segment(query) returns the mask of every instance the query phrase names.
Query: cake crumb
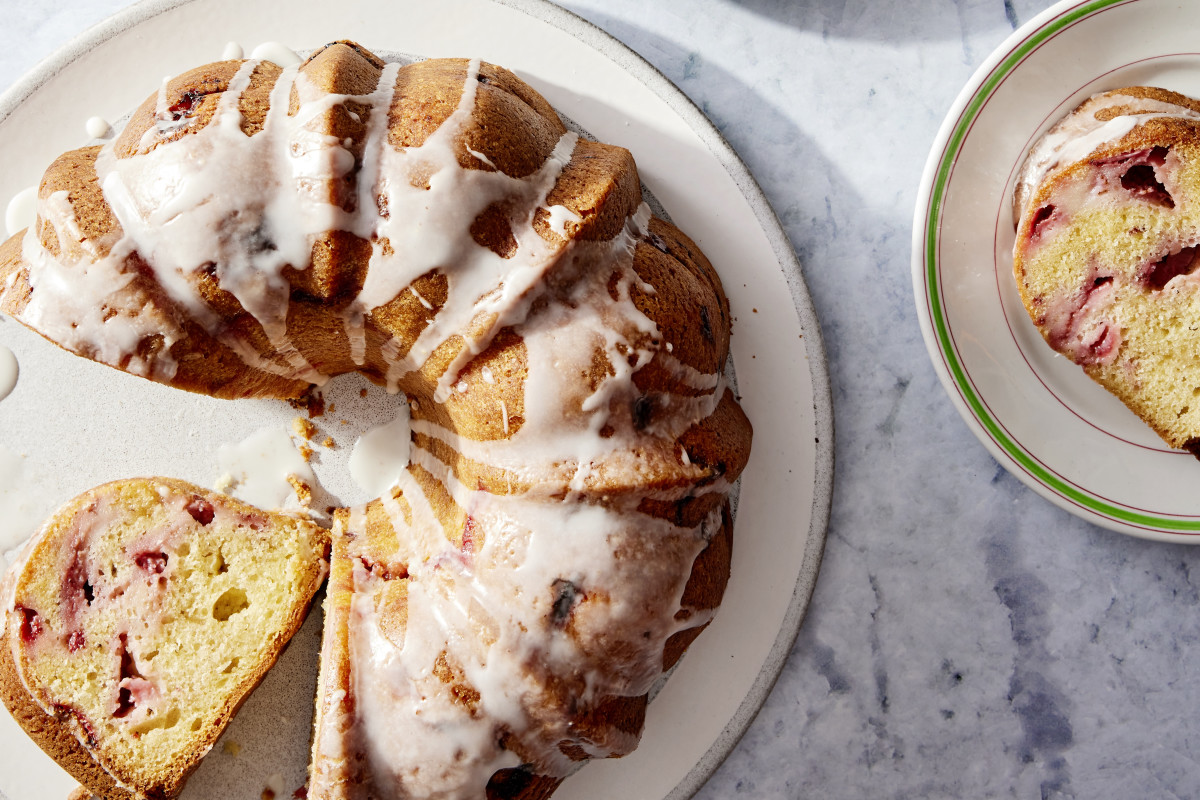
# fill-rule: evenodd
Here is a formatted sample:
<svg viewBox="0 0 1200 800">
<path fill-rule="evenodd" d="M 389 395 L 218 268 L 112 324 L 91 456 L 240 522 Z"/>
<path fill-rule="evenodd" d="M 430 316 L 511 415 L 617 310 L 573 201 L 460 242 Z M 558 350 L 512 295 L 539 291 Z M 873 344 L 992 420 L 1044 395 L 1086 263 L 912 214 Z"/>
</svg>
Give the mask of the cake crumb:
<svg viewBox="0 0 1200 800">
<path fill-rule="evenodd" d="M 322 443 L 323 446 L 329 449 L 336 449 L 336 443 L 331 436 L 327 436 Z"/>
<path fill-rule="evenodd" d="M 294 432 L 298 436 L 306 441 L 311 440 L 313 436 L 317 433 L 317 428 L 309 419 L 299 416 L 293 418 L 292 425 Z"/>
<path fill-rule="evenodd" d="M 93 800 L 94 795 L 82 785 L 78 786 L 68 795 L 67 800 Z"/>
<path fill-rule="evenodd" d="M 360 397 L 365 398 L 366 398 L 368 394 L 368 390 L 366 388 L 362 388 L 361 390 L 360 388 Z"/>
<path fill-rule="evenodd" d="M 294 474 L 288 474 L 287 480 L 294 490 L 301 507 L 308 508 L 311 504 L 313 497 L 312 489 L 299 477 Z"/>
<path fill-rule="evenodd" d="M 229 494 L 232 489 L 237 486 L 238 482 L 231 474 L 225 473 L 219 477 L 214 485 L 214 490 L 223 494 Z"/>
<path fill-rule="evenodd" d="M 231 756 L 236 757 L 240 754 L 242 747 L 239 743 L 233 740 L 226 740 L 223 745 L 223 751 Z"/>
<path fill-rule="evenodd" d="M 306 444 L 302 444 L 297 447 L 299 453 L 306 462 L 311 462 L 314 452 L 313 448 Z"/>
<path fill-rule="evenodd" d="M 301 398 L 287 400 L 293 408 L 305 410 L 310 418 L 314 418 L 322 416 L 325 411 L 325 406 L 323 397 L 321 393 L 313 388 Z"/>
</svg>

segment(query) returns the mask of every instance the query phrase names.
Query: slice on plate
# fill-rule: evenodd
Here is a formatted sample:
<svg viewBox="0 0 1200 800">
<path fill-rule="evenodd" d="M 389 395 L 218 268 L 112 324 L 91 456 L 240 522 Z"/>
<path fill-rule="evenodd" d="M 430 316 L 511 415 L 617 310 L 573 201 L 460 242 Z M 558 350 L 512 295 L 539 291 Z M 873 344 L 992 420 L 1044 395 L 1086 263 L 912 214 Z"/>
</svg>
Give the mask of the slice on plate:
<svg viewBox="0 0 1200 800">
<path fill-rule="evenodd" d="M 104 799 L 174 797 L 301 624 L 327 570 L 328 532 L 304 520 L 263 511 L 236 500 L 181 481 L 155 478 L 113 482 L 89 491 L 66 504 L 46 522 L 5 577 L 3 588 L 3 628 L 0 632 L 0 696 L 27 734 L 89 790 Z"/>
<path fill-rule="evenodd" d="M 1146 422 L 1171 446 L 1200 455 L 1200 262 L 1200 101 L 1158 88 L 1132 87 L 1095 95 L 1053 127 L 1031 150 L 1020 175 L 1014 203 L 1017 231 L 1014 255 L 1017 287 L 1031 318 L 1051 347 L 1072 360 Z"/>
</svg>

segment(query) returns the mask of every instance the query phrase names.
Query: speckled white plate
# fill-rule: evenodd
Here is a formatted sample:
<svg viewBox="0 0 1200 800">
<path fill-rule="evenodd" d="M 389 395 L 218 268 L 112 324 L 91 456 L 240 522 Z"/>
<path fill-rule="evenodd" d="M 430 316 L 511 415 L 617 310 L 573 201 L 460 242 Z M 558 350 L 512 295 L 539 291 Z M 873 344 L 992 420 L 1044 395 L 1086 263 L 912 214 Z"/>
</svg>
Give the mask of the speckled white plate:
<svg viewBox="0 0 1200 800">
<path fill-rule="evenodd" d="M 517 71 L 569 117 L 601 139 L 631 148 L 645 183 L 680 226 L 697 240 L 721 273 L 737 320 L 733 348 L 743 406 L 757 429 L 753 454 L 743 480 L 731 581 L 722 610 L 651 706 L 642 748 L 625 759 L 590 765 L 568 781 L 555 800 L 687 798 L 708 778 L 748 726 L 785 661 L 811 595 L 823 547 L 832 486 L 832 413 L 827 371 L 818 326 L 797 262 L 776 218 L 741 161 L 686 97 L 637 55 L 586 22 L 541 0 L 363 0 L 331 7 L 323 0 L 293 0 L 285 5 L 265 0 L 155 0 L 141 3 L 81 36 L 0 97 L 0 202 L 38 181 L 41 171 L 59 152 L 85 144 L 84 121 L 94 115 L 116 120 L 157 89 L 161 77 L 218 58 L 230 39 L 250 50 L 263 41 L 280 41 L 305 50 L 336 38 L 354 38 L 370 48 L 435 56 L 479 56 Z M 0 321 L 0 343 L 16 352 L 22 374 L 13 394 L 0 402 L 0 466 L 20 473 L 0 494 L 25 488 L 22 513 L 37 520 L 72 495 L 106 480 L 138 474 L 169 474 L 211 486 L 217 476 L 216 449 L 265 425 L 286 426 L 295 412 L 285 404 L 265 401 L 221 402 L 175 392 L 65 354 L 10 321 Z M 220 742 L 188 784 L 184 797 L 257 800 L 268 783 L 288 797 L 304 780 L 320 618 L 317 612 L 223 737 L 242 748 L 236 757 Z M 361 502 L 345 473 L 345 458 L 355 433 L 394 414 L 396 402 L 374 388 L 361 399 L 358 380 L 343 377 L 326 395 L 338 407 L 315 422 L 339 442 L 337 451 L 319 449 L 314 471 L 336 501 Z M 70 780 L 0 711 L 0 794 L 13 800 L 66 797 Z"/>
<path fill-rule="evenodd" d="M 1073 0 L 1055 5 L 1016 32 L 986 60 L 960 94 L 942 126 L 927 163 L 916 209 L 913 248 L 913 276 L 918 314 L 931 357 L 946 390 L 973 431 L 1006 468 L 1033 489 L 1070 512 L 1117 531 L 1159 540 L 1200 543 L 1200 463 L 1189 454 L 1168 449 L 1148 427 L 1068 360 L 1049 350 L 1024 311 L 1012 275 L 1013 229 L 1011 203 L 1016 173 L 1030 145 L 1053 123 L 1093 93 L 1133 85 L 1155 85 L 1200 97 L 1200 4 L 1162 0 Z"/>
</svg>

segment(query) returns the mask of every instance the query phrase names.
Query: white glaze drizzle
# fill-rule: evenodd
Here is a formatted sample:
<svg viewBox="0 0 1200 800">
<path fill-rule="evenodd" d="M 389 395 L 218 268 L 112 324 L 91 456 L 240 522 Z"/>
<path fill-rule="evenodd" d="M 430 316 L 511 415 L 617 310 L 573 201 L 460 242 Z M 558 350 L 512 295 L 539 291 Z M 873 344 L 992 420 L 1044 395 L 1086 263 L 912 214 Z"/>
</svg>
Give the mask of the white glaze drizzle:
<svg viewBox="0 0 1200 800">
<path fill-rule="evenodd" d="M 296 66 L 300 64 L 302 60 L 297 53 L 282 43 L 273 41 L 262 43 L 255 47 L 250 56 L 251 59 L 271 61 L 284 68 Z"/>
<path fill-rule="evenodd" d="M 499 769 L 516 766 L 522 760 L 499 743 L 501 731 L 516 733 L 525 757 L 543 774 L 568 775 L 576 765 L 556 745 L 569 739 L 596 758 L 630 751 L 637 737 L 603 725 L 585 735 L 571 729 L 560 691 L 582 710 L 609 696 L 634 696 L 645 692 L 662 671 L 662 646 L 674 632 L 709 621 L 711 613 L 686 610 L 675 619 L 692 562 L 719 524 L 719 510 L 693 529 L 642 516 L 631 526 L 631 509 L 518 496 L 498 496 L 465 488 L 428 452 L 417 450 L 412 459 L 435 475 L 487 536 L 480 551 L 462 550 L 446 539 L 417 483 L 409 478 L 400 483 L 413 515 L 409 525 L 394 500 L 388 506 L 402 546 L 396 557 L 408 565 L 407 623 L 402 643 L 394 641 L 380 627 L 376 603 L 383 586 L 360 562 L 355 564 L 350 628 L 354 691 L 375 774 L 388 775 L 397 783 L 390 796 L 402 798 L 483 798 L 488 778 Z M 459 703 L 433 666 L 441 657 L 461 671 L 463 683 L 480 693 L 474 709 Z M 556 587 L 572 586 L 565 602 L 595 595 L 594 601 L 575 606 L 569 631 L 555 621 Z"/>
<path fill-rule="evenodd" d="M 393 486 L 408 465 L 409 456 L 410 423 L 407 405 L 403 405 L 393 420 L 373 427 L 361 435 L 355 443 L 347 465 L 352 478 L 369 496 L 379 496 Z"/>
<path fill-rule="evenodd" d="M 334 727 L 317 731 L 319 752 L 344 756 L 346 727 L 361 726 L 377 787 L 400 798 L 482 798 L 489 776 L 520 761 L 497 743 L 500 731 L 515 735 L 543 774 L 566 775 L 576 766 L 556 746 L 568 738 L 594 757 L 629 752 L 637 737 L 603 725 L 585 737 L 572 733 L 560 699 L 550 699 L 547 675 L 567 676 L 565 692 L 584 706 L 605 697 L 642 695 L 661 673 L 663 644 L 673 633 L 706 622 L 711 615 L 679 607 L 693 562 L 720 524 L 720 506 L 693 528 L 677 526 L 637 511 L 642 498 L 678 501 L 702 493 L 681 480 L 675 487 L 599 499 L 591 490 L 607 469 L 641 470 L 665 459 L 688 462 L 674 437 L 713 412 L 725 389 L 721 375 L 700 373 L 666 354 L 657 326 L 635 306 L 631 289 L 652 293 L 632 269 L 634 247 L 645 236 L 651 212 L 643 203 L 614 238 L 601 243 L 565 240 L 577 214 L 545 201 L 575 150 L 577 135 L 564 133 L 541 168 L 520 179 L 505 175 L 481 153 L 471 153 L 486 169 L 464 169 L 457 161 L 458 138 L 473 114 L 480 63 L 470 61 L 459 106 L 421 146 L 397 150 L 387 143 L 387 122 L 398 66 L 387 65 L 374 92 L 354 97 L 320 94 L 291 67 L 276 82 L 262 130 L 251 138 L 241 132 L 238 100 L 256 66 L 242 64 L 206 127 L 136 157 L 117 159 L 110 144 L 96 161 L 102 188 L 123 229 L 106 254 L 91 242 L 53 257 L 32 234 L 24 242 L 36 292 L 24 315 L 51 327 L 53 337 L 112 363 L 130 360 L 148 330 L 171 342 L 178 332 L 141 326 L 133 308 L 104 321 L 88 309 L 120 302 L 113 289 L 132 279 L 123 266 L 131 252 L 142 254 L 169 295 L 212 333 L 258 366 L 318 383 L 322 381 L 286 337 L 288 290 L 282 267 L 307 268 L 315 236 L 343 229 L 374 244 L 365 282 L 343 317 L 354 361 L 364 363 L 366 317 L 407 290 L 432 309 L 411 284 L 432 270 L 447 277 L 446 299 L 414 342 L 391 341 L 382 349 L 393 391 L 451 336 L 476 330 L 438 380 L 435 402 L 471 388 L 459 372 L 503 327 L 512 326 L 525 342 L 527 366 L 522 426 L 497 443 L 469 441 L 426 420 L 413 420 L 412 429 L 477 461 L 540 482 L 524 494 L 496 496 L 464 486 L 430 450 L 414 448 L 411 462 L 434 477 L 487 535 L 480 551 L 463 552 L 448 539 L 412 471 L 401 470 L 396 479 L 412 521 L 389 493 L 382 497 L 410 574 L 407 634 L 399 647 L 384 634 L 376 601 L 382 582 L 356 560 L 349 627 L 356 712 L 346 716 L 336 691 L 322 700 Z M 283 360 L 265 359 L 225 332 L 187 278 L 212 263 L 217 280 L 259 321 Z M 346 144 L 318 130 L 320 115 L 349 98 L 370 108 L 352 212 L 331 203 L 329 187 L 356 166 Z M 500 199 L 511 205 L 515 253 L 504 259 L 474 242 L 469 229 L 481 211 Z M 631 415 L 635 372 L 655 359 L 688 393 L 649 395 L 657 420 L 638 429 Z M 443 648 L 480 696 L 475 711 L 466 713 L 431 669 Z M 66 197 L 51 195 L 41 216 L 68 243 L 82 240 Z M 556 586 L 608 601 L 584 603 L 570 633 L 555 625 Z M 168 113 L 165 84 L 158 101 L 158 124 L 143 136 L 144 148 L 192 123 Z M 551 268 L 576 279 L 571 291 L 530 313 Z M 164 348 L 140 368 L 160 379 L 176 367 Z M 591 388 L 578 381 L 600 355 L 611 368 Z M 549 484 L 528 468 L 554 464 L 564 479 Z M 549 241 L 533 229 L 539 209 L 548 213 Z M 496 411 L 510 434 L 510 409 L 501 401 Z M 362 511 L 350 514 L 349 532 L 362 531 Z M 703 492 L 727 493 L 728 484 L 716 479 Z M 294 86 L 300 107 L 288 117 L 289 94 Z"/>
<path fill-rule="evenodd" d="M 6 346 L 0 344 L 0 401 L 10 394 L 15 387 L 19 376 L 19 365 L 15 354 Z"/>
<path fill-rule="evenodd" d="M 113 245 L 107 255 L 100 255 L 104 243 L 88 239 L 82 234 L 65 190 L 53 193 L 38 200 L 38 218 L 54 230 L 61 250 L 57 257 L 43 246 L 33 225 L 27 229 L 23 242 L 23 256 L 29 268 L 28 281 L 34 292 L 19 317 L 23 322 L 68 349 L 137 374 L 165 381 L 174 375 L 177 366 L 168 349 L 182 335 L 176 324 L 137 297 L 123 291 L 134 279 L 134 273 L 125 269 L 124 260 L 132 250 L 132 242 L 124 238 Z M 165 345 L 157 354 L 139 354 L 139 343 L 157 334 Z"/>
<path fill-rule="evenodd" d="M 22 230 L 33 225 L 36 219 L 37 207 L 37 186 L 31 186 L 19 192 L 11 198 L 6 208 L 5 219 L 5 227 L 8 236 L 14 236 Z"/>
<path fill-rule="evenodd" d="M 107 139 L 112 133 L 112 128 L 108 121 L 101 117 L 97 116 L 92 116 L 87 119 L 85 123 L 85 132 L 90 139 Z"/>
</svg>

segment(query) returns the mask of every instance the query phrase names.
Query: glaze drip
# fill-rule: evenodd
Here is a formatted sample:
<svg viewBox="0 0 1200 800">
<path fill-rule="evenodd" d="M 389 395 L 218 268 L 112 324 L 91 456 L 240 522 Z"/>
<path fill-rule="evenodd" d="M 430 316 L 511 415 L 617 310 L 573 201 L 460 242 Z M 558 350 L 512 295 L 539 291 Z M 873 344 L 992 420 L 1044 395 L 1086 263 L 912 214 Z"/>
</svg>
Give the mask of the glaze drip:
<svg viewBox="0 0 1200 800">
<path fill-rule="evenodd" d="M 167 382 L 180 367 L 170 347 L 185 335 L 172 315 L 130 307 L 125 292 L 143 267 L 186 316 L 257 369 L 315 384 L 357 365 L 412 400 L 410 464 L 377 502 L 339 515 L 329 596 L 310 798 L 483 798 L 495 773 L 518 768 L 555 779 L 567 776 L 585 758 L 628 754 L 640 737 L 642 698 L 662 672 L 672 640 L 709 622 L 718 598 L 699 604 L 687 596 L 694 566 L 713 541 L 728 536 L 728 494 L 748 452 L 749 426 L 741 415 L 733 423 L 744 447 L 727 461 L 697 431 L 721 413 L 740 414 L 723 377 L 729 312 L 713 276 L 676 258 L 658 286 L 634 265 L 691 245 L 650 234 L 656 221 L 638 195 L 613 201 L 631 167 L 606 183 L 594 207 L 559 198 L 565 174 L 586 183 L 586 165 L 616 155 L 565 131 L 557 119 L 537 161 L 515 176 L 501 169 L 505 159 L 467 141 L 491 79 L 478 59 L 463 63 L 458 101 L 418 145 L 389 142 L 392 112 L 405 100 L 400 66 L 382 66 L 375 86 L 360 94 L 324 93 L 295 65 L 273 77 L 264 119 L 251 135 L 244 130 L 243 98 L 266 79 L 260 61 L 242 62 L 216 100 L 187 95 L 172 105 L 166 83 L 135 155 L 118 157 L 115 142 L 100 150 L 95 171 L 120 229 L 102 243 L 81 236 L 66 192 L 42 199 L 43 232 L 26 238 L 23 249 L 34 291 L 22 314 L 70 348 Z M 314 250 L 335 231 L 362 243 L 366 270 L 329 316 L 345 351 L 329 369 L 288 326 L 300 303 L 289 273 L 315 269 Z M 271 346 L 265 353 L 199 288 L 209 279 L 246 309 Z M 419 326 L 396 334 L 377 321 L 404 302 L 425 315 Z M 696 318 L 665 332 L 650 308 L 683 303 Z M 474 233 L 487 215 L 505 229 L 504 247 L 485 246 Z M 328 118 L 342 112 L 362 130 L 348 138 L 329 133 Z M 519 354 L 478 368 L 477 357 L 499 346 Z M 456 423 L 464 407 L 473 415 L 469 429 Z M 629 712 L 611 719 L 605 709 L 616 704 Z"/>
</svg>

